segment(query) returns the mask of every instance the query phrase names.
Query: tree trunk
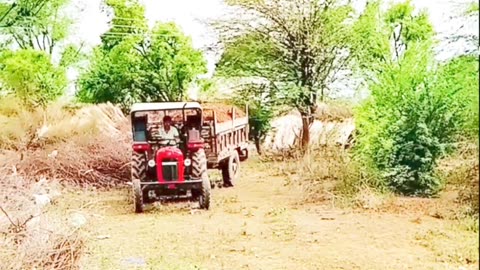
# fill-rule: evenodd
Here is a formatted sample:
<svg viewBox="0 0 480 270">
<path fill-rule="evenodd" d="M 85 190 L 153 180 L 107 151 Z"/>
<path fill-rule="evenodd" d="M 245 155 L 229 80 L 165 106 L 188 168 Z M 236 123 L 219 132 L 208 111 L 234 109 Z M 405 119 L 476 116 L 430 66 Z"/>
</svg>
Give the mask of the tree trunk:
<svg viewBox="0 0 480 270">
<path fill-rule="evenodd" d="M 306 152 L 306 151 L 308 148 L 310 140 L 310 126 L 312 122 L 312 118 L 310 114 L 302 112 L 301 115 L 302 119 L 302 123 L 301 142 L 301 148 L 302 152 Z"/>
<path fill-rule="evenodd" d="M 255 145 L 258 155 L 262 155 L 261 144 L 261 140 L 259 136 L 254 136 L 254 141 Z"/>
</svg>

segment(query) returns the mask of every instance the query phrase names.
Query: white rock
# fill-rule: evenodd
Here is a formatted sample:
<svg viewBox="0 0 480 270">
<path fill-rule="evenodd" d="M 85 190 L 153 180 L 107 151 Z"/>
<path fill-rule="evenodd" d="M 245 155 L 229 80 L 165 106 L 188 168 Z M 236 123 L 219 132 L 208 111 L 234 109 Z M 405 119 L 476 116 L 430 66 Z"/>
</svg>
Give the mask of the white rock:
<svg viewBox="0 0 480 270">
<path fill-rule="evenodd" d="M 48 157 L 52 158 L 56 158 L 57 154 L 58 156 L 58 152 L 59 151 L 56 150 L 52 151 L 49 155 L 48 153 Z"/>
<path fill-rule="evenodd" d="M 83 215 L 80 213 L 73 213 L 70 219 L 71 225 L 77 228 L 79 228 L 86 224 L 87 220 L 84 215 Z"/>
<path fill-rule="evenodd" d="M 44 124 L 41 128 L 37 130 L 37 137 L 40 139 L 44 137 L 47 133 L 49 129 L 49 127 L 48 126 Z"/>
<path fill-rule="evenodd" d="M 61 192 L 59 190 L 55 189 L 52 189 L 49 191 L 49 195 L 51 199 L 54 199 L 61 196 Z"/>
<path fill-rule="evenodd" d="M 36 216 L 34 217 L 26 223 L 26 227 L 27 231 L 32 232 L 38 230 L 40 226 L 41 217 L 40 216 Z"/>
<path fill-rule="evenodd" d="M 100 235 L 96 237 L 98 238 L 96 239 L 101 240 L 108 239 L 112 236 L 108 235 Z"/>
<path fill-rule="evenodd" d="M 35 194 L 33 195 L 35 202 L 35 204 L 42 208 L 51 203 L 51 202 L 50 198 L 46 195 L 42 194 Z"/>
</svg>

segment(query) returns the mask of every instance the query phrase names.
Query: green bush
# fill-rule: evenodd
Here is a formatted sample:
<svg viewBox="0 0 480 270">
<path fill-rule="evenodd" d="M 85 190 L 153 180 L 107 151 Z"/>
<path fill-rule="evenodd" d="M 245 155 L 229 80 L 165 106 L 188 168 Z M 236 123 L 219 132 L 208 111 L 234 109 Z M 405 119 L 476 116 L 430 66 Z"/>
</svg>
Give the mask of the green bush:
<svg viewBox="0 0 480 270">
<path fill-rule="evenodd" d="M 412 44 L 403 57 L 396 63 L 385 65 L 384 69 L 370 85 L 371 97 L 358 109 L 356 120 L 359 133 L 358 144 L 358 151 L 360 155 L 369 165 L 376 170 L 388 186 L 397 192 L 408 195 L 431 195 L 436 193 L 441 186 L 441 180 L 434 174 L 438 160 L 448 152 L 465 124 L 465 110 L 469 105 L 468 95 L 463 90 L 462 85 L 456 84 L 443 74 L 445 69 L 436 67 L 429 42 L 420 42 Z"/>
</svg>

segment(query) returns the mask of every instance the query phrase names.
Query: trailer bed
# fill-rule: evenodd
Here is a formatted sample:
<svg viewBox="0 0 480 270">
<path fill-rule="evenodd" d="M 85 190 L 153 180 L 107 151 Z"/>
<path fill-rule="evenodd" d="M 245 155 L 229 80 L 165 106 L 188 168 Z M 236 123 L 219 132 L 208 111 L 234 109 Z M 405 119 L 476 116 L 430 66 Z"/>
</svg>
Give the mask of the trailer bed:
<svg viewBox="0 0 480 270">
<path fill-rule="evenodd" d="M 207 157 L 209 168 L 216 168 L 222 162 L 230 157 L 235 150 L 241 155 L 247 149 L 248 145 L 249 128 L 248 121 L 248 108 L 247 108 L 245 117 L 236 118 L 235 107 L 232 107 L 231 112 L 232 120 L 220 123 L 217 120 L 217 116 L 215 110 L 212 109 L 213 113 L 213 117 L 210 119 L 204 119 L 201 135 L 205 142 L 205 150 Z"/>
</svg>

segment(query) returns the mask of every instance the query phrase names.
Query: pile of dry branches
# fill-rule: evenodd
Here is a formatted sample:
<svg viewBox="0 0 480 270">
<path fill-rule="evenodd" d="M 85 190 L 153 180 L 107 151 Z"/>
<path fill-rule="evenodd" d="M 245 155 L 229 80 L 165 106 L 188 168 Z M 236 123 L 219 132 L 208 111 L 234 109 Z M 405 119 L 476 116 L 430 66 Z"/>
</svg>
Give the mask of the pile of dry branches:
<svg viewBox="0 0 480 270">
<path fill-rule="evenodd" d="M 55 182 L 102 187 L 109 187 L 129 180 L 130 170 L 131 134 L 129 122 L 114 105 L 106 104 L 70 109 L 61 104 L 53 105 L 46 109 L 28 109 L 16 107 L 9 111 L 5 111 L 5 107 L 0 106 L 0 122 L 6 127 L 0 131 L 0 264 L 2 269 L 78 269 L 79 260 L 84 248 L 84 242 L 79 230 L 62 217 L 48 211 L 51 201 L 50 186 Z M 42 187 L 40 183 L 49 183 Z M 43 206 L 42 200 L 47 201 Z"/>
<path fill-rule="evenodd" d="M 0 261 L 3 269 L 76 269 L 84 246 L 83 240 L 76 228 L 70 228 L 57 220 L 49 219 L 47 211 L 33 200 L 33 194 L 38 192 L 38 185 L 31 185 L 32 180 L 27 180 L 14 173 L 8 168 L 1 168 L 0 188 Z M 8 171 L 9 175 L 5 175 Z"/>
<path fill-rule="evenodd" d="M 64 142 L 48 149 L 38 149 L 29 153 L 18 164 L 19 173 L 26 177 L 37 177 L 42 176 L 51 179 L 56 179 L 60 181 L 80 185 L 91 185 L 99 187 L 110 187 L 128 181 L 130 177 L 130 152 L 131 150 L 129 142 L 126 138 L 122 138 L 115 141 L 106 136 L 97 136 L 86 142 L 81 142 L 73 140 L 68 142 Z"/>
<path fill-rule="evenodd" d="M 20 128 L 12 128 L 9 133 L 2 136 L 10 138 L 10 142 L 2 147 L 9 151 L 17 156 L 1 165 L 17 168 L 19 174 L 27 179 L 36 179 L 43 177 L 69 183 L 102 187 L 109 187 L 127 181 L 130 177 L 130 172 L 131 132 L 128 119 L 122 115 L 120 109 L 110 104 L 100 104 L 81 108 L 70 111 L 61 106 L 53 106 L 44 111 L 24 111 L 7 117 L 8 123 L 21 123 Z M 0 156 L 3 152 L 0 148 Z"/>
</svg>

